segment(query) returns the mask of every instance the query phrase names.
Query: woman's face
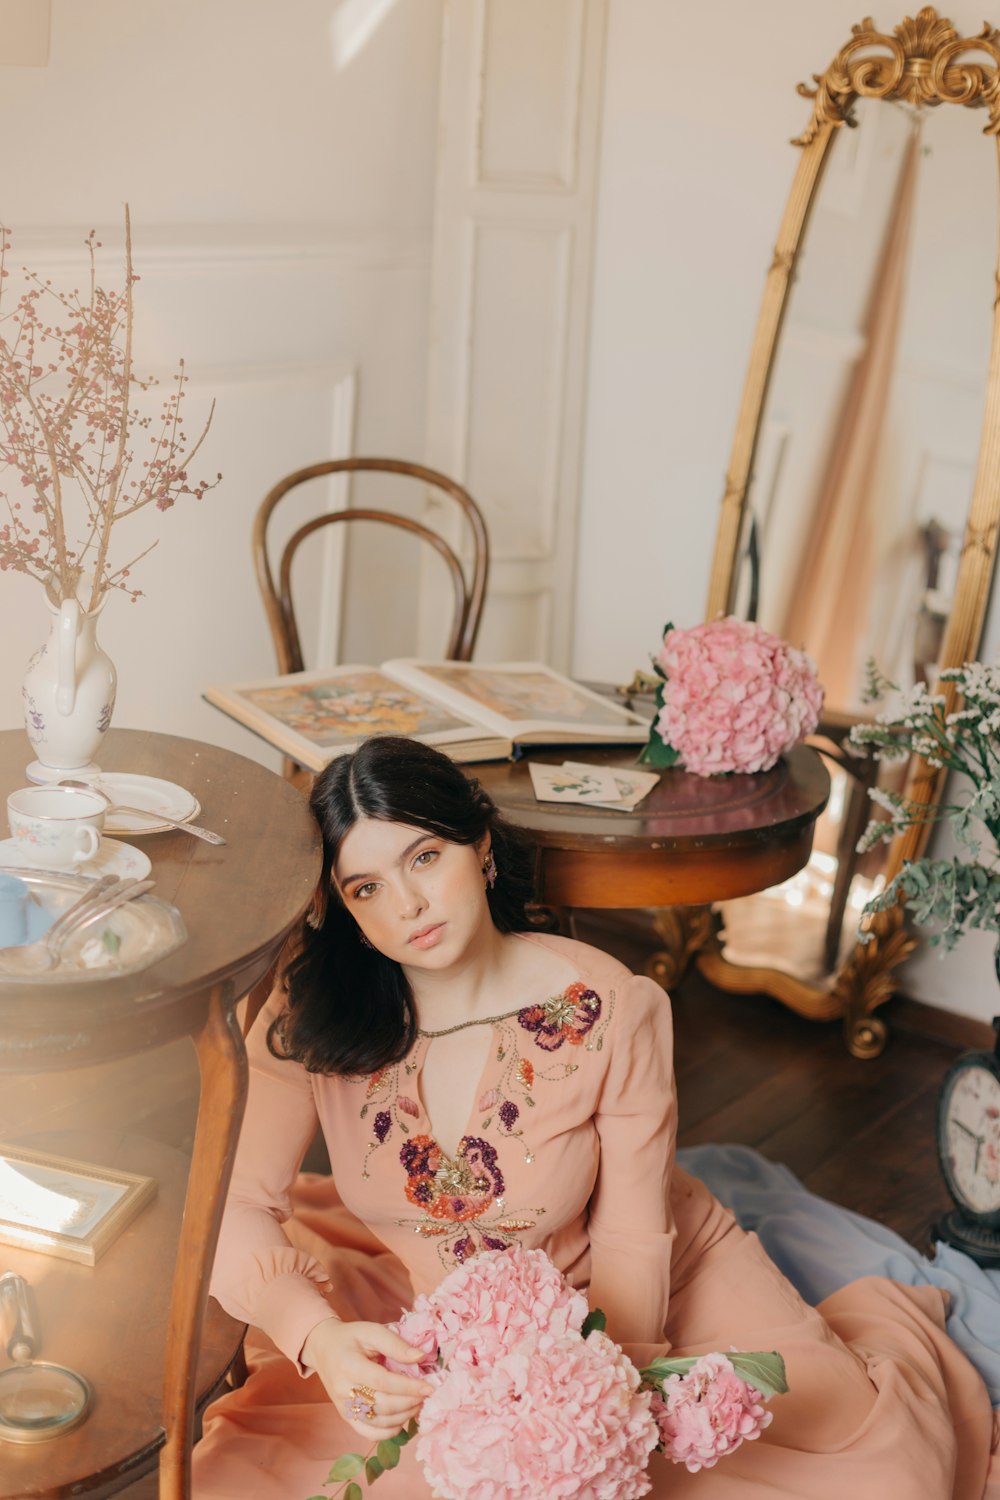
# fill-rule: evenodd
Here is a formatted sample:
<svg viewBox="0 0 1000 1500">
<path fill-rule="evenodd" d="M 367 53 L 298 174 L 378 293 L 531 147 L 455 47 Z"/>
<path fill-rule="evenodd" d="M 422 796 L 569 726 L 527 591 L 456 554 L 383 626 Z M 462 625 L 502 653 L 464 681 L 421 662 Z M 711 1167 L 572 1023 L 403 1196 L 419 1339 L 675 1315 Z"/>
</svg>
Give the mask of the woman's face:
<svg viewBox="0 0 1000 1500">
<path fill-rule="evenodd" d="M 487 833 L 477 845 L 460 845 L 411 825 L 361 818 L 343 839 L 334 866 L 334 876 L 343 904 L 373 947 L 405 967 L 440 971 L 461 958 L 491 922 L 482 867 L 491 841 Z"/>
</svg>

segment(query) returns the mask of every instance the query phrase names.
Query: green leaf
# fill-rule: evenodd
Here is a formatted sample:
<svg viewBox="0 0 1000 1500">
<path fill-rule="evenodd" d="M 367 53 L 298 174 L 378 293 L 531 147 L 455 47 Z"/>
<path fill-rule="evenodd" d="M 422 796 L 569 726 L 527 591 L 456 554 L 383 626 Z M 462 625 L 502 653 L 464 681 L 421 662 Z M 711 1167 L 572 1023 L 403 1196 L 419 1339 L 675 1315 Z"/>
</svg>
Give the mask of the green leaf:
<svg viewBox="0 0 1000 1500">
<path fill-rule="evenodd" d="M 349 1453 L 338 1458 L 331 1468 L 327 1477 L 327 1483 L 337 1483 L 352 1479 L 364 1469 L 365 1460 L 363 1455 L 356 1453 Z"/>
<path fill-rule="evenodd" d="M 686 1375 L 696 1362 L 696 1357 L 661 1357 L 654 1360 L 649 1366 L 642 1369 L 640 1373 L 643 1378 L 659 1384 L 668 1376 L 674 1374 Z"/>
<path fill-rule="evenodd" d="M 784 1361 L 776 1351 L 766 1352 L 742 1353 L 733 1352 L 727 1356 L 739 1375 L 749 1384 L 755 1387 L 766 1397 L 788 1392 Z"/>
<path fill-rule="evenodd" d="M 407 1427 L 396 1434 L 393 1440 L 400 1448 L 408 1443 L 417 1434 L 417 1424 L 415 1418 Z"/>
<path fill-rule="evenodd" d="M 726 1354 L 737 1373 L 766 1397 L 788 1391 L 783 1360 L 776 1352 L 757 1352 L 747 1353 L 734 1351 Z M 671 1374 L 686 1375 L 697 1362 L 697 1357 L 660 1357 L 639 1372 L 644 1379 L 659 1385 Z"/>
<path fill-rule="evenodd" d="M 410 1421 L 405 1430 L 408 1439 L 411 1439 L 417 1435 L 418 1429 L 417 1419 L 415 1418 Z"/>
<path fill-rule="evenodd" d="M 651 732 L 649 740 L 639 756 L 639 764 L 648 764 L 657 769 L 665 769 L 674 766 L 680 759 L 680 753 L 664 741 L 655 729 Z"/>
<path fill-rule="evenodd" d="M 606 1327 L 606 1316 L 600 1308 L 595 1308 L 589 1312 L 582 1326 L 582 1337 L 586 1338 L 591 1331 L 604 1331 Z"/>
<path fill-rule="evenodd" d="M 390 1470 L 396 1467 L 400 1460 L 400 1450 L 394 1438 L 378 1442 L 376 1450 L 376 1455 L 379 1462 L 385 1470 Z"/>
<path fill-rule="evenodd" d="M 370 1456 L 366 1462 L 365 1469 L 365 1475 L 366 1481 L 370 1486 L 384 1471 L 383 1466 L 380 1462 L 377 1456 Z"/>
<path fill-rule="evenodd" d="M 343 1495 L 342 1500 L 363 1500 L 363 1493 L 359 1485 L 352 1482 L 346 1488 Z"/>
</svg>

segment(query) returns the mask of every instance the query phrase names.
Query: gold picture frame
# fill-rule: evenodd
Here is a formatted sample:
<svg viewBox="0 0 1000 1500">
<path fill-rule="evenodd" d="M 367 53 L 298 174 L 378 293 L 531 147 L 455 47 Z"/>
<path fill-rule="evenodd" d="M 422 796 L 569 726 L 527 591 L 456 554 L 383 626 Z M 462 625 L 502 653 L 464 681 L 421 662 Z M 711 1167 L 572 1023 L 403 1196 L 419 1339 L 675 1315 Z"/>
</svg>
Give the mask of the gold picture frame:
<svg viewBox="0 0 1000 1500">
<path fill-rule="evenodd" d="M 153 1178 L 41 1152 L 0 1144 L 0 1243 L 37 1251 L 92 1266 L 157 1191 L 157 1183 Z"/>
<path fill-rule="evenodd" d="M 856 123 L 852 110 L 858 98 L 883 99 L 931 108 L 948 104 L 984 108 L 988 118 L 982 132 L 1000 153 L 1000 31 L 987 24 L 977 36 L 964 37 L 929 4 L 888 33 L 879 32 L 870 17 L 852 27 L 852 35 L 824 74 L 814 75 L 815 88 L 799 84 L 799 93 L 813 101 L 812 117 L 803 134 L 791 143 L 802 150 L 767 276 L 726 475 L 705 615 L 710 620 L 733 609 L 754 462 L 778 342 L 809 219 L 835 136 Z M 732 992 L 771 994 L 802 1015 L 818 1020 L 842 1018 L 848 1050 L 859 1059 L 880 1055 L 887 1040 L 887 1024 L 874 1012 L 893 996 L 893 971 L 915 947 L 900 905 L 870 918 L 867 942 L 857 942 L 827 983 L 801 979 L 779 968 L 730 964 L 714 937 L 698 952 L 698 968 L 714 983 Z M 995 564 L 1000 514 L 1000 261 L 996 262 L 993 334 L 975 481 L 963 536 L 952 607 L 937 664 L 938 670 L 972 660 L 979 650 Z M 923 853 L 930 833 L 929 822 L 917 818 L 890 846 L 884 874 L 886 881 Z M 945 773 L 914 757 L 904 794 L 918 805 L 939 800 Z M 954 683 L 941 684 L 946 713 L 958 707 Z"/>
</svg>

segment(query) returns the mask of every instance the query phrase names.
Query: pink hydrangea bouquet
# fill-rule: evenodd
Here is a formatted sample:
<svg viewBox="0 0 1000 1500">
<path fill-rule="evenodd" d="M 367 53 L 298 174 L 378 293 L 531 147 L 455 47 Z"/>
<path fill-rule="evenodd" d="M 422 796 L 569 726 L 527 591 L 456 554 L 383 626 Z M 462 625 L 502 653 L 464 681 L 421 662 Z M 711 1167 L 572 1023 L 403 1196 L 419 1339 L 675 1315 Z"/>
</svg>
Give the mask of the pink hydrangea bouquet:
<svg viewBox="0 0 1000 1500">
<path fill-rule="evenodd" d="M 631 1500 L 649 1493 L 648 1462 L 656 1449 L 692 1471 L 708 1466 L 763 1430 L 772 1419 L 762 1401 L 785 1388 L 783 1363 L 777 1354 L 713 1354 L 696 1358 L 662 1358 L 640 1372 L 604 1332 L 604 1317 L 570 1286 L 543 1251 L 514 1248 L 478 1254 L 453 1271 L 390 1327 L 425 1355 L 418 1372 L 434 1387 L 416 1422 L 369 1454 L 346 1454 L 333 1465 L 326 1483 L 344 1483 L 342 1500 L 362 1500 L 357 1477 L 364 1473 L 369 1483 L 399 1462 L 401 1446 L 413 1439 L 426 1480 L 440 1500 L 529 1500 L 542 1494 L 555 1500 Z M 412 1375 L 414 1367 L 384 1361 L 389 1368 Z"/>
<path fill-rule="evenodd" d="M 680 764 L 685 770 L 704 776 L 733 772 L 752 773 L 770 769 L 779 757 L 816 729 L 824 695 L 810 658 L 761 626 L 729 616 L 682 630 L 666 625 L 662 645 L 652 662 L 660 682 L 656 698 L 658 713 L 641 759 L 659 768 Z"/>
</svg>

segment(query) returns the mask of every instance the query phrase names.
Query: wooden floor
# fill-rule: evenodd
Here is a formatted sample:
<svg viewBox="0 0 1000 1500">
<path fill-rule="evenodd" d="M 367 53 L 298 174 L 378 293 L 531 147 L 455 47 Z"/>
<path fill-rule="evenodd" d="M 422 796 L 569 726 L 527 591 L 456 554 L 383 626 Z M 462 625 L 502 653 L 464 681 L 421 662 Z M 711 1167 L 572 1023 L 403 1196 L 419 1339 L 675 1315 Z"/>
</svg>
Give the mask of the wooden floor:
<svg viewBox="0 0 1000 1500">
<path fill-rule="evenodd" d="M 928 1227 L 948 1204 L 934 1148 L 934 1117 L 940 1080 L 962 1047 L 892 1026 L 893 1005 L 886 1012 L 893 1035 L 883 1057 L 863 1063 L 846 1054 L 839 1025 L 807 1022 L 768 998 L 723 995 L 692 971 L 674 994 L 677 1081 L 680 1105 L 680 1144 L 740 1142 L 788 1165 L 810 1190 L 886 1223 L 923 1251 Z M 197 1072 L 192 1045 L 185 1040 L 136 1059 L 70 1073 L 0 1079 L 0 1142 L 55 1129 L 126 1125 L 133 1130 L 181 1149 L 190 1149 L 197 1101 Z M 634 933 L 584 933 L 638 968 L 645 950 Z"/>
</svg>

